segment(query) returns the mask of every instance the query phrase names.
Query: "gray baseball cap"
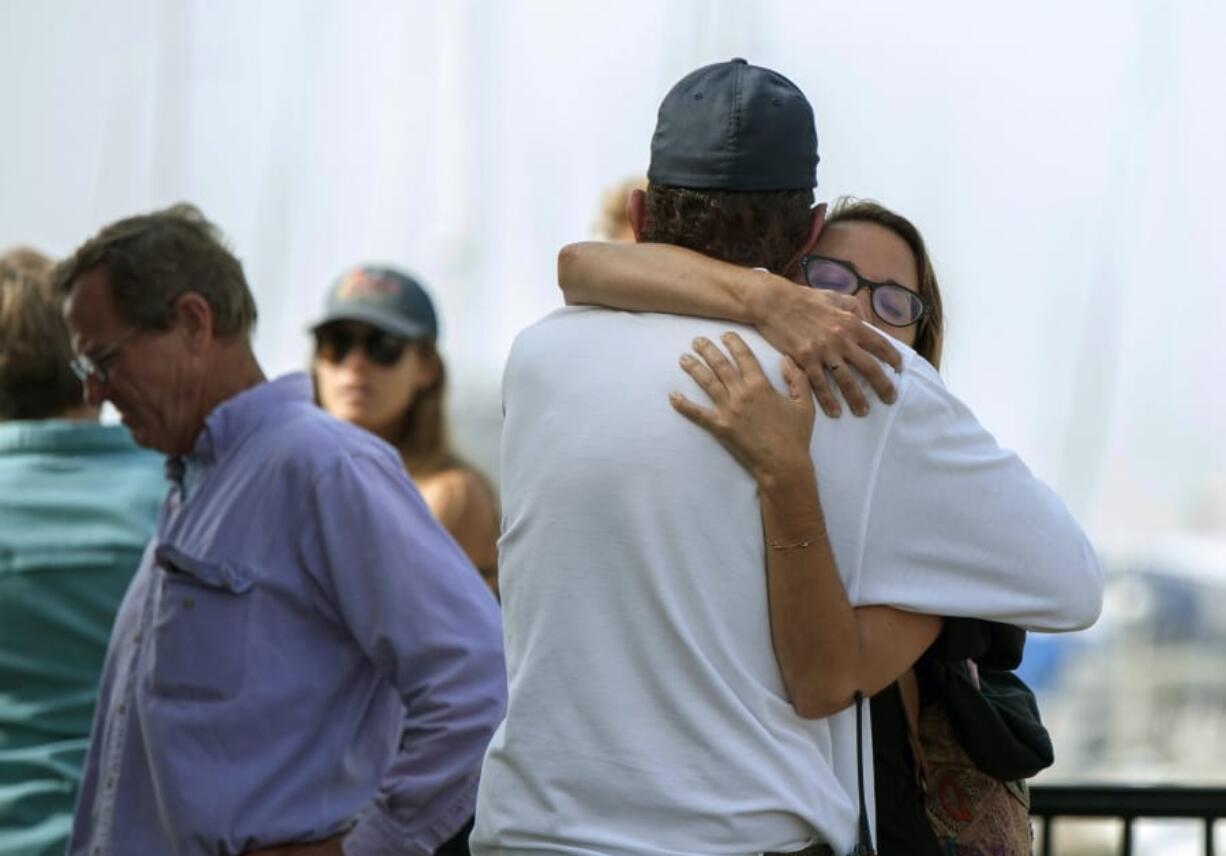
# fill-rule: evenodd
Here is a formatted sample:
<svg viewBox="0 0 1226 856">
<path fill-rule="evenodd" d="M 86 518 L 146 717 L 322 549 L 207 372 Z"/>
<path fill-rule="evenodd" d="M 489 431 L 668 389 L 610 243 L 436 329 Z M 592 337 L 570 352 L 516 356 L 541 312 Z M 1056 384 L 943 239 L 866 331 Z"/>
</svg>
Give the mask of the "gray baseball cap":
<svg viewBox="0 0 1226 856">
<path fill-rule="evenodd" d="M 325 302 L 324 316 L 311 326 L 312 332 L 327 324 L 339 321 L 357 321 L 408 339 L 438 339 L 438 320 L 433 304 L 428 294 L 419 282 L 404 272 L 385 266 L 364 265 L 353 269 L 340 276 L 330 289 Z"/>
<path fill-rule="evenodd" d="M 802 92 L 783 75 L 738 58 L 727 62 L 709 65 L 688 74 L 671 89 L 661 103 L 652 143 L 648 179 L 653 184 L 694 189 L 742 191 L 781 191 L 816 187 L 817 141 L 813 110 Z"/>
</svg>

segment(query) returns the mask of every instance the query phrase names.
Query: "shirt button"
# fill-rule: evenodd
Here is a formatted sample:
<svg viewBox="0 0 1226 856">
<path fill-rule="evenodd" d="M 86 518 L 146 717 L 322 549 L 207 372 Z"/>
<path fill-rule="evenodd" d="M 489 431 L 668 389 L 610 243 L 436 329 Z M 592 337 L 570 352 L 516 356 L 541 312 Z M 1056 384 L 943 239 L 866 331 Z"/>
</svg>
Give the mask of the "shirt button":
<svg viewBox="0 0 1226 856">
<path fill-rule="evenodd" d="M 116 712 L 121 716 L 126 715 L 126 704 L 120 704 Z"/>
<path fill-rule="evenodd" d="M 141 639 L 141 635 L 139 632 L 134 635 L 133 639 L 134 643 L 139 643 Z"/>
<path fill-rule="evenodd" d="M 115 785 L 115 778 L 112 776 L 107 778 L 106 784 L 106 788 L 109 790 L 113 789 Z"/>
<path fill-rule="evenodd" d="M 192 608 L 194 605 L 194 600 L 189 597 L 183 599 L 183 604 L 185 608 Z"/>
</svg>

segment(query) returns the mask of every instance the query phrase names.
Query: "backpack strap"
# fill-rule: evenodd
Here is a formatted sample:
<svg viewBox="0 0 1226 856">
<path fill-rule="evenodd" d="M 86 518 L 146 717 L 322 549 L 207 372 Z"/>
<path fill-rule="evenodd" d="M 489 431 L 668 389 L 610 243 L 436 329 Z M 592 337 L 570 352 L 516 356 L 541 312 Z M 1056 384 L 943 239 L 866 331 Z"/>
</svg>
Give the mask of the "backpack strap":
<svg viewBox="0 0 1226 856">
<path fill-rule="evenodd" d="M 910 669 L 897 680 L 898 688 L 908 732 L 908 739 L 916 765 L 916 777 L 922 789 L 926 790 L 929 777 L 929 770 L 926 757 L 919 738 L 919 719 L 921 703 L 917 677 L 914 669 Z"/>
</svg>

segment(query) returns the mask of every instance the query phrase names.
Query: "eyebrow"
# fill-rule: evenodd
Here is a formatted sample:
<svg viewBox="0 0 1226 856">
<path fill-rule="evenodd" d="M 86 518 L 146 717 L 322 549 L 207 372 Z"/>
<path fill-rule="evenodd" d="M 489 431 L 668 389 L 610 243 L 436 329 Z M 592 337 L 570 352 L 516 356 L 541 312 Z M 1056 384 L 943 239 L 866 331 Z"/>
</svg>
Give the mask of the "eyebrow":
<svg viewBox="0 0 1226 856">
<path fill-rule="evenodd" d="M 124 333 L 111 342 L 101 347 L 93 346 L 87 349 L 81 349 L 75 353 L 83 355 L 98 365 L 100 359 L 111 359 L 117 351 L 119 345 L 123 343 L 129 333 Z"/>
<path fill-rule="evenodd" d="M 816 258 L 832 261 L 845 265 L 857 274 L 861 278 L 876 285 L 892 285 L 917 294 L 919 293 L 918 287 L 913 289 L 892 279 L 878 280 L 867 277 L 863 274 L 855 263 L 850 260 L 832 257 L 816 256 Z"/>
</svg>

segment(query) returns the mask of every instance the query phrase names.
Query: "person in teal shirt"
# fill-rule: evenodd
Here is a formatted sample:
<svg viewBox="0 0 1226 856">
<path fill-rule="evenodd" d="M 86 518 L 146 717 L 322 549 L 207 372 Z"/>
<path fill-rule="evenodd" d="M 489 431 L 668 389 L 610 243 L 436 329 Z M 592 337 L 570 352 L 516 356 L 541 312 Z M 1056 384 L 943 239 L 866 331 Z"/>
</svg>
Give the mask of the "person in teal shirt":
<svg viewBox="0 0 1226 856">
<path fill-rule="evenodd" d="M 136 447 L 125 427 L 98 424 L 98 409 L 84 406 L 81 385 L 69 368 L 72 352 L 62 314 L 46 283 L 51 261 L 30 250 L 15 250 L 0 256 L 0 856 L 60 856 L 65 852 L 92 720 L 97 687 L 115 613 L 151 535 L 166 485 L 159 457 Z"/>
</svg>

